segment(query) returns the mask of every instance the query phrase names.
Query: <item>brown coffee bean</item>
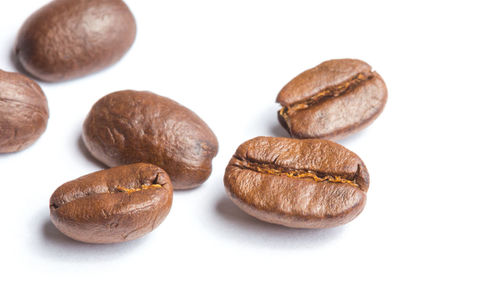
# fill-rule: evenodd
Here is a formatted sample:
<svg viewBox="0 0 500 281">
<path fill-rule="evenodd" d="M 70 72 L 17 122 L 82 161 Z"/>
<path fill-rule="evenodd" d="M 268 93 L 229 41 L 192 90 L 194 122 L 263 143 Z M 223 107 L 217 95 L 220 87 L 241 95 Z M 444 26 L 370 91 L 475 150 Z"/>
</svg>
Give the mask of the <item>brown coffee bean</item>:
<svg viewBox="0 0 500 281">
<path fill-rule="evenodd" d="M 24 69 L 35 77 L 45 81 L 55 82 L 83 76 L 102 69 L 116 62 L 123 56 L 133 43 L 136 33 L 136 25 L 133 15 L 122 0 L 54 0 L 31 15 L 26 21 L 19 32 L 15 50 L 17 58 Z"/>
<path fill-rule="evenodd" d="M 332 227 L 347 223 L 359 215 L 365 204 L 369 181 L 369 176 L 366 168 L 361 159 L 354 153 L 340 145 L 327 140 L 311 139 L 303 140 L 269 137 L 258 137 L 244 143 L 239 147 L 227 166 L 224 179 L 226 190 L 231 198 L 242 210 L 259 219 L 268 222 L 298 228 L 321 228 Z"/>
<path fill-rule="evenodd" d="M 37 83 L 21 74 L 6 72 L 0 70 L 0 153 L 6 153 L 19 151 L 29 146 L 37 140 L 46 129 L 49 114 L 47 100 L 42 90 Z"/>
<path fill-rule="evenodd" d="M 327 61 L 298 75 L 284 87 L 278 95 L 277 100 L 283 107 L 278 113 L 278 118 L 282 126 L 295 138 L 320 138 L 332 140 L 341 139 L 366 127 L 378 117 L 386 104 L 387 96 L 386 86 L 379 74 L 371 70 L 370 66 L 363 61 L 351 59 L 340 59 Z"/>
<path fill-rule="evenodd" d="M 212 170 L 211 160 L 218 152 L 218 143 L 216 137 L 207 125 L 193 112 L 172 100 L 149 92 L 140 92 L 128 90 L 112 93 L 102 98 L 93 106 L 85 121 L 83 128 L 83 140 L 92 155 L 102 162 L 109 166 L 114 166 L 139 162 L 151 163 L 160 166 L 169 174 L 175 189 L 186 189 L 198 186 L 208 178 Z"/>
<path fill-rule="evenodd" d="M 90 243 L 111 243 L 122 242 L 138 238 L 148 233 L 158 226 L 165 218 L 169 212 L 172 203 L 173 191 L 169 176 L 159 167 L 149 164 L 138 163 L 95 172 L 66 183 L 59 187 L 52 195 L 50 201 L 50 216 L 53 223 L 61 232 L 75 240 Z"/>
</svg>

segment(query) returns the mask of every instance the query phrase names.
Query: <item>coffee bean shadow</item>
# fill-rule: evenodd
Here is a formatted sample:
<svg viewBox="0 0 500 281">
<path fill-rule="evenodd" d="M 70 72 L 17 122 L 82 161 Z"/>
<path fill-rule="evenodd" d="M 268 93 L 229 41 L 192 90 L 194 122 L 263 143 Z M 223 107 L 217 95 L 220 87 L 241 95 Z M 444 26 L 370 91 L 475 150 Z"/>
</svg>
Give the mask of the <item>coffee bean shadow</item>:
<svg viewBox="0 0 500 281">
<path fill-rule="evenodd" d="M 91 155 L 86 146 L 81 135 L 78 137 L 77 144 L 77 145 L 79 149 L 82 154 L 87 160 L 91 162 L 97 166 L 102 169 L 105 169 L 110 168 L 104 164 Z"/>
<path fill-rule="evenodd" d="M 365 135 L 369 129 L 370 128 L 365 128 L 365 129 L 347 137 L 337 141 L 336 142 L 344 146 L 349 147 L 349 145 L 356 143 L 363 139 L 366 139 L 367 137 Z"/>
<path fill-rule="evenodd" d="M 272 136 L 277 137 L 285 137 L 289 138 L 291 137 L 289 133 L 278 123 L 275 123 L 271 129 Z M 277 120 L 276 122 L 278 122 Z"/>
<path fill-rule="evenodd" d="M 132 251 L 143 243 L 147 237 L 121 243 L 111 244 L 90 244 L 76 241 L 62 234 L 52 223 L 49 218 L 41 225 L 42 243 L 38 243 L 38 252 L 45 257 L 70 262 L 92 262 L 115 259 Z"/>
<path fill-rule="evenodd" d="M 174 194 L 180 194 L 178 195 L 184 194 L 193 194 L 199 192 L 203 189 L 204 184 L 201 185 L 193 188 L 185 189 L 174 189 Z M 190 195 L 186 195 L 188 196 Z"/>
<path fill-rule="evenodd" d="M 254 134 L 253 137 L 260 136 L 288 137 L 290 137 L 289 133 L 281 126 L 278 120 L 277 116 L 277 112 L 279 109 L 276 104 L 271 103 L 263 106 L 258 112 L 255 112 L 255 117 L 250 128 L 250 131 L 256 131 L 261 133 Z"/>
<path fill-rule="evenodd" d="M 369 129 L 370 128 L 366 128 L 361 131 L 347 137 L 343 139 L 336 141 L 335 142 L 339 143 L 345 146 L 347 146 L 356 142 L 363 138 L 366 138 L 365 134 L 366 134 Z M 279 124 L 274 124 L 272 128 L 271 129 L 272 136 L 277 137 L 284 137 L 291 138 L 290 134 L 278 123 Z"/>
<path fill-rule="evenodd" d="M 227 235 L 243 243 L 254 243 L 260 246 L 268 248 L 286 248 L 290 249 L 297 248 L 307 248 L 320 247 L 339 238 L 344 230 L 344 226 L 327 229 L 296 229 L 268 223 L 259 220 L 247 214 L 237 207 L 227 196 L 223 196 L 217 202 L 215 208 L 217 213 L 223 220 L 226 227 L 222 231 Z"/>
</svg>

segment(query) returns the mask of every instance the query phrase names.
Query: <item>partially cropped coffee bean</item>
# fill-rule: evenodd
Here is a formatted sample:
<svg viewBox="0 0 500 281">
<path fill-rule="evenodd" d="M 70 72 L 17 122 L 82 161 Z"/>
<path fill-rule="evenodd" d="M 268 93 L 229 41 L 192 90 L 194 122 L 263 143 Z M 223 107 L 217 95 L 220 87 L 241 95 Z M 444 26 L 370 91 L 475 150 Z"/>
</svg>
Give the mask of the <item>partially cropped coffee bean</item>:
<svg viewBox="0 0 500 281">
<path fill-rule="evenodd" d="M 378 117 L 386 104 L 387 96 L 387 88 L 379 74 L 373 71 L 369 65 L 363 61 L 351 59 L 340 59 L 327 61 L 298 75 L 284 87 L 278 95 L 277 100 L 283 107 L 278 113 L 278 118 L 282 126 L 295 138 L 320 138 L 332 140 L 341 139 L 366 127 Z"/>
<path fill-rule="evenodd" d="M 50 214 L 53 224 L 63 233 L 73 239 L 88 243 L 111 243 L 122 242 L 138 238 L 148 233 L 158 226 L 165 218 L 169 212 L 172 204 L 173 191 L 169 176 L 159 167 L 149 164 L 138 163 L 95 172 L 66 183 L 59 187 L 52 195 L 50 201 Z"/>
<path fill-rule="evenodd" d="M 285 138 L 265 137 L 258 137 L 244 143 L 239 147 L 227 166 L 224 178 L 226 189 L 230 197 L 242 210 L 259 219 L 268 222 L 296 228 L 321 228 L 332 227 L 347 223 L 357 217 L 364 208 L 369 182 L 369 176 L 365 165 L 357 155 L 340 145 L 327 140 L 314 139 L 302 140 Z"/>
<path fill-rule="evenodd" d="M 42 90 L 37 83 L 21 74 L 6 72 L 0 70 L 0 153 L 6 153 L 19 151 L 29 146 L 37 140 L 46 129 L 49 114 L 47 100 Z"/>
<path fill-rule="evenodd" d="M 172 100 L 149 92 L 142 92 L 127 90 L 109 94 L 98 101 L 92 108 L 85 121 L 83 128 L 83 140 L 92 155 L 102 162 L 109 166 L 115 166 L 132 163 L 143 162 L 155 164 L 164 169 L 169 175 L 175 189 L 189 189 L 200 185 L 210 176 L 212 169 L 212 160 L 218 152 L 218 143 L 216 137 L 207 125 L 192 111 Z"/>
<path fill-rule="evenodd" d="M 45 81 L 55 82 L 83 76 L 102 69 L 118 61 L 131 46 L 134 41 L 136 33 L 136 26 L 135 19 L 125 3 L 121 0 L 54 0 L 30 16 L 26 21 L 19 32 L 15 49 L 16 55 L 20 63 L 25 70 L 34 76 Z"/>
</svg>

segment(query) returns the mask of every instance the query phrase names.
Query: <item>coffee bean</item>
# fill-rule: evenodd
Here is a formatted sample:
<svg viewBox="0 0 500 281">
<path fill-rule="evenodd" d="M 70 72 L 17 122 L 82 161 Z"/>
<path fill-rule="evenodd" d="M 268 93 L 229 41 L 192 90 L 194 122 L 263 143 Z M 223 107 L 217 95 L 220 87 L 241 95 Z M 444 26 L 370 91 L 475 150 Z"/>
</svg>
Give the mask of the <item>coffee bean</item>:
<svg viewBox="0 0 500 281">
<path fill-rule="evenodd" d="M 29 146 L 39 138 L 46 128 L 49 115 L 47 100 L 42 90 L 37 83 L 21 74 L 6 72 L 0 70 L 0 153 L 6 153 L 19 151 Z"/>
<path fill-rule="evenodd" d="M 359 131 L 373 122 L 381 113 L 386 103 L 387 97 L 387 90 L 384 82 L 378 73 L 372 71 L 370 66 L 363 61 L 351 59 L 340 59 L 327 61 L 298 75 L 284 87 L 278 95 L 277 100 L 283 107 L 278 113 L 278 118 L 282 126 L 295 138 L 320 138 L 332 140 L 337 140 Z"/>
<path fill-rule="evenodd" d="M 126 241 L 138 238 L 148 233 L 157 227 L 165 218 L 169 212 L 172 203 L 173 191 L 169 176 L 159 167 L 149 164 L 138 163 L 95 172 L 66 183 L 59 187 L 52 195 L 50 201 L 50 214 L 52 222 L 61 232 L 75 240 L 90 243 L 113 243 Z"/>
<path fill-rule="evenodd" d="M 136 33 L 136 26 L 134 18 L 127 6 L 122 0 L 54 0 L 34 13 L 26 20 L 19 33 L 15 49 L 17 58 L 26 71 L 41 80 L 53 82 L 76 78 L 102 69 L 116 62 L 123 56 L 133 43 Z"/>
<path fill-rule="evenodd" d="M 259 219 L 268 222 L 298 228 L 321 228 L 332 227 L 347 223 L 359 215 L 365 204 L 369 181 L 369 176 L 366 168 L 361 159 L 354 153 L 340 145 L 327 140 L 312 139 L 304 140 L 269 137 L 258 137 L 244 143 L 239 147 L 227 166 L 224 178 L 226 189 L 230 197 L 242 210 Z"/>
<path fill-rule="evenodd" d="M 206 180 L 212 171 L 211 160 L 218 152 L 218 143 L 216 137 L 207 125 L 193 112 L 172 100 L 149 92 L 140 92 L 128 90 L 113 93 L 104 97 L 93 106 L 85 121 L 83 128 L 83 140 L 92 155 L 102 162 L 109 166 L 114 166 L 139 162 L 151 163 L 160 166 L 169 174 L 175 189 L 186 189 L 198 186 Z"/>
</svg>

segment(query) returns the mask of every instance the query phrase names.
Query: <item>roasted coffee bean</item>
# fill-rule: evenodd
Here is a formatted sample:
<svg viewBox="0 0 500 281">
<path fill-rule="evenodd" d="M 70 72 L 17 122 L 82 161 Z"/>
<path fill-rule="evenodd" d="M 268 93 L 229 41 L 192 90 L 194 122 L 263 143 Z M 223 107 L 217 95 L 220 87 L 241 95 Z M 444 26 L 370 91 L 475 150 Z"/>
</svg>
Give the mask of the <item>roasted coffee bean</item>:
<svg viewBox="0 0 500 281">
<path fill-rule="evenodd" d="M 136 34 L 136 25 L 134 17 L 126 5 L 122 0 L 54 0 L 34 13 L 26 20 L 19 33 L 15 49 L 16 56 L 24 69 L 34 76 L 42 80 L 53 82 L 71 79 L 89 74 L 102 69 L 118 61 L 132 45 Z"/>
<path fill-rule="evenodd" d="M 250 215 L 264 221 L 296 228 L 321 228 L 332 227 L 347 223 L 359 215 L 364 207 L 369 183 L 369 176 L 366 168 L 361 159 L 354 153 L 340 145 L 327 140 L 314 139 L 302 140 L 285 138 L 263 137 L 258 137 L 244 143 L 239 147 L 227 166 L 224 178 L 225 188 L 233 202 Z"/>
<path fill-rule="evenodd" d="M 37 83 L 21 74 L 6 72 L 0 70 L 0 153 L 6 153 L 19 151 L 27 147 L 36 141 L 46 129 L 49 114 L 47 100 L 42 90 Z"/>
<path fill-rule="evenodd" d="M 363 61 L 351 59 L 340 59 L 327 61 L 298 75 L 284 87 L 278 95 L 277 100 L 283 107 L 278 113 L 278 118 L 282 126 L 295 138 L 319 138 L 333 140 L 341 139 L 366 127 L 378 117 L 386 104 L 387 96 L 386 86 L 379 74 L 371 70 L 370 66 Z"/>
<path fill-rule="evenodd" d="M 89 243 L 111 243 L 122 242 L 138 238 L 148 233 L 157 227 L 165 218 L 169 212 L 172 203 L 173 191 L 169 176 L 159 167 L 149 164 L 138 163 L 95 172 L 66 183 L 59 187 L 52 195 L 50 202 L 50 214 L 53 224 L 63 233 L 73 239 Z"/>
<path fill-rule="evenodd" d="M 140 92 L 128 90 L 112 93 L 102 98 L 93 106 L 85 121 L 83 128 L 83 140 L 92 155 L 99 160 L 109 166 L 114 166 L 139 162 L 151 163 L 160 166 L 169 174 L 175 189 L 186 189 L 198 186 L 208 178 L 212 170 L 211 160 L 218 152 L 218 143 L 216 137 L 207 125 L 193 112 L 172 100 L 149 92 Z"/>
</svg>

